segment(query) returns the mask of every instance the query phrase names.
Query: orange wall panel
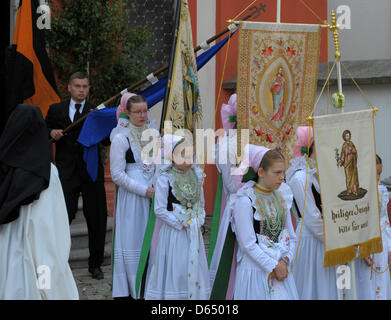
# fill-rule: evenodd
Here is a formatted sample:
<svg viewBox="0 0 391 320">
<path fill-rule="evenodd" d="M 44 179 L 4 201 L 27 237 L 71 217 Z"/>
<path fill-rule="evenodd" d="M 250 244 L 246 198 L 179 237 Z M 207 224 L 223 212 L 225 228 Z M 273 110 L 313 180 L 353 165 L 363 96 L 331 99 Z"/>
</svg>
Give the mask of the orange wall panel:
<svg viewBox="0 0 391 320">
<path fill-rule="evenodd" d="M 197 0 L 189 0 L 188 2 L 191 19 L 192 32 L 193 36 L 193 46 L 196 47 L 197 45 Z"/>
</svg>

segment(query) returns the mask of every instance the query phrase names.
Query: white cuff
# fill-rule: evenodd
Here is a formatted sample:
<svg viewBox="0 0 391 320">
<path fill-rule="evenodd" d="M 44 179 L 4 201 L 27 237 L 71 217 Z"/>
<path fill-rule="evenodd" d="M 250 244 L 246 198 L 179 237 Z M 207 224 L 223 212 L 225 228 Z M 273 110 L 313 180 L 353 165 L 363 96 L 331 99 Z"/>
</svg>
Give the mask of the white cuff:
<svg viewBox="0 0 391 320">
<path fill-rule="evenodd" d="M 207 41 L 205 41 L 201 43 L 200 46 L 204 51 L 208 50 L 210 48 L 210 44 L 207 43 Z"/>
<path fill-rule="evenodd" d="M 158 78 L 156 76 L 155 77 L 153 73 L 150 74 L 146 77 L 149 82 L 153 85 L 158 82 Z"/>
<path fill-rule="evenodd" d="M 236 24 L 234 23 L 233 23 L 228 26 L 229 31 L 230 29 L 232 33 L 236 31 L 237 29 L 238 31 L 238 28 Z"/>
</svg>

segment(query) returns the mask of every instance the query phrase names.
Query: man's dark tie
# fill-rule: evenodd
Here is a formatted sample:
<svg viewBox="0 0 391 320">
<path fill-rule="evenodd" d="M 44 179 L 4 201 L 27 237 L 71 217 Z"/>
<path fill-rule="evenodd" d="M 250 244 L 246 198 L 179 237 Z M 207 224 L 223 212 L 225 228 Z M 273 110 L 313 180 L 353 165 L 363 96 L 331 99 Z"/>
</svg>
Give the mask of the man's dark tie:
<svg viewBox="0 0 391 320">
<path fill-rule="evenodd" d="M 80 117 L 81 119 L 81 111 L 80 113 L 81 104 L 75 104 L 76 111 L 74 117 L 73 122 L 76 122 Z"/>
</svg>

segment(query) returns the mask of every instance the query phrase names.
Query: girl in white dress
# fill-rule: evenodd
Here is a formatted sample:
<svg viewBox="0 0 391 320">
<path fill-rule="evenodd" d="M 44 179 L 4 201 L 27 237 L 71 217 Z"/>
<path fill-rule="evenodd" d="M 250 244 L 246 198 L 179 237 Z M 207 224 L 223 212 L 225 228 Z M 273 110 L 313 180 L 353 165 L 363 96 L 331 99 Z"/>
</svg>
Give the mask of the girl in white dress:
<svg viewBox="0 0 391 320">
<path fill-rule="evenodd" d="M 119 132 L 112 139 L 110 154 L 110 166 L 112 179 L 115 184 L 119 186 L 115 212 L 114 243 L 113 284 L 112 293 L 113 297 L 127 297 L 138 298 L 141 291 L 136 294 L 136 278 L 141 251 L 149 214 L 150 200 L 153 196 L 154 190 L 152 183 L 155 170 L 155 165 L 142 159 L 142 148 L 150 141 L 142 141 L 141 137 L 144 131 L 150 128 L 146 123 L 148 119 L 147 112 L 147 105 L 143 96 L 133 96 L 128 99 L 127 107 L 124 112 L 128 114 L 130 120 L 126 132 Z"/>
<path fill-rule="evenodd" d="M 355 260 L 356 274 L 357 299 L 362 300 L 387 300 L 391 299 L 391 287 L 389 263 L 391 262 L 391 229 L 387 211 L 387 207 L 389 200 L 389 194 L 387 188 L 379 183 L 378 187 L 379 195 L 380 217 L 380 222 L 383 246 L 383 252 L 372 255 L 364 259 L 359 259 Z M 376 158 L 377 180 L 379 182 L 383 167 L 381 158 L 377 155 Z"/>
<path fill-rule="evenodd" d="M 210 266 L 209 268 L 212 293 L 211 299 L 232 299 L 232 290 L 229 286 L 229 274 L 227 281 L 218 288 L 213 288 L 215 277 L 220 265 L 222 253 L 227 240 L 227 236 L 230 237 L 232 232 L 230 226 L 231 216 L 231 212 L 228 205 L 232 196 L 238 189 L 235 183 L 231 170 L 236 167 L 236 162 L 237 158 L 236 151 L 236 142 L 237 138 L 236 131 L 237 95 L 233 94 L 230 98 L 227 104 L 223 104 L 221 110 L 221 117 L 223 126 L 225 133 L 223 137 L 219 137 L 216 147 L 216 166 L 221 176 L 222 182 L 223 193 L 221 201 L 221 215 L 218 222 L 213 221 L 212 225 L 209 252 Z M 216 235 L 215 245 L 212 249 L 212 236 Z M 234 242 L 230 250 L 234 251 Z M 220 202 L 220 199 L 215 200 Z"/>
<path fill-rule="evenodd" d="M 158 236 L 158 242 L 148 275 L 145 298 L 150 300 L 154 299 L 165 300 L 208 299 L 210 294 L 209 275 L 201 228 L 205 218 L 203 188 L 201 188 L 202 170 L 193 164 L 193 160 L 188 158 L 183 162 L 185 150 L 177 146 L 183 141 L 183 137 L 166 134 L 163 138 L 164 153 L 173 157 L 173 163 L 162 169 L 157 179 L 156 186 L 154 210 L 157 218 L 163 221 Z M 172 155 L 175 148 L 176 154 Z"/>
<path fill-rule="evenodd" d="M 234 292 L 234 299 L 250 300 L 299 299 L 293 277 L 288 270 L 295 256 L 296 240 L 291 218 L 290 211 L 293 198 L 291 191 L 287 185 L 277 191 L 283 182 L 285 174 L 285 161 L 283 156 L 279 151 L 253 145 L 247 145 L 245 149 L 245 159 L 239 167 L 239 173 L 244 173 L 245 168 L 249 168 L 242 181 L 246 182 L 232 198 L 233 205 L 233 220 L 232 224 L 239 244 Z"/>
<path fill-rule="evenodd" d="M 323 300 L 338 299 L 338 290 L 336 284 L 336 266 L 324 268 L 324 249 L 323 226 L 322 210 L 319 191 L 319 185 L 317 172 L 312 128 L 308 127 L 297 127 L 297 141 L 294 151 L 294 159 L 291 160 L 291 167 L 287 170 L 286 177 L 287 183 L 290 187 L 294 196 L 294 207 L 299 217 L 305 216 L 302 220 L 299 218 L 296 230 L 296 235 L 298 240 L 301 230 L 301 235 L 297 260 L 293 272 L 297 289 L 300 299 L 305 300 Z M 309 154 L 308 162 L 307 189 L 305 194 L 307 163 L 307 154 Z M 302 214 L 304 202 L 304 198 L 306 198 L 304 215 Z M 308 137 L 310 133 L 310 147 L 308 150 Z"/>
</svg>

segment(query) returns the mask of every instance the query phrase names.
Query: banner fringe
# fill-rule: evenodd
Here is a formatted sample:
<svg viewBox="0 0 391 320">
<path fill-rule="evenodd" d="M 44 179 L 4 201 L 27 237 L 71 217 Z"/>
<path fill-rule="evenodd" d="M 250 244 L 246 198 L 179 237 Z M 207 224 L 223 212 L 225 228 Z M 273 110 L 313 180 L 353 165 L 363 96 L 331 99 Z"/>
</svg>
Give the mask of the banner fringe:
<svg viewBox="0 0 391 320">
<path fill-rule="evenodd" d="M 352 260 L 356 257 L 356 250 L 354 246 L 348 246 L 350 247 L 341 248 L 333 250 L 330 250 L 325 252 L 324 263 L 324 267 L 327 267 L 336 265 L 340 264 L 344 264 Z"/>
<path fill-rule="evenodd" d="M 368 257 L 372 254 L 382 252 L 383 250 L 382 239 L 383 238 L 379 237 L 370 240 L 359 245 L 359 254 L 360 258 L 364 258 Z"/>
<path fill-rule="evenodd" d="M 324 263 L 324 267 L 334 266 L 335 265 L 344 264 L 351 261 L 355 259 L 356 255 L 356 246 L 350 246 L 348 247 L 331 250 L 325 252 Z M 358 245 L 359 258 L 364 258 L 370 256 L 371 254 L 378 253 L 383 251 L 382 238 L 378 237 L 365 242 Z"/>
</svg>

